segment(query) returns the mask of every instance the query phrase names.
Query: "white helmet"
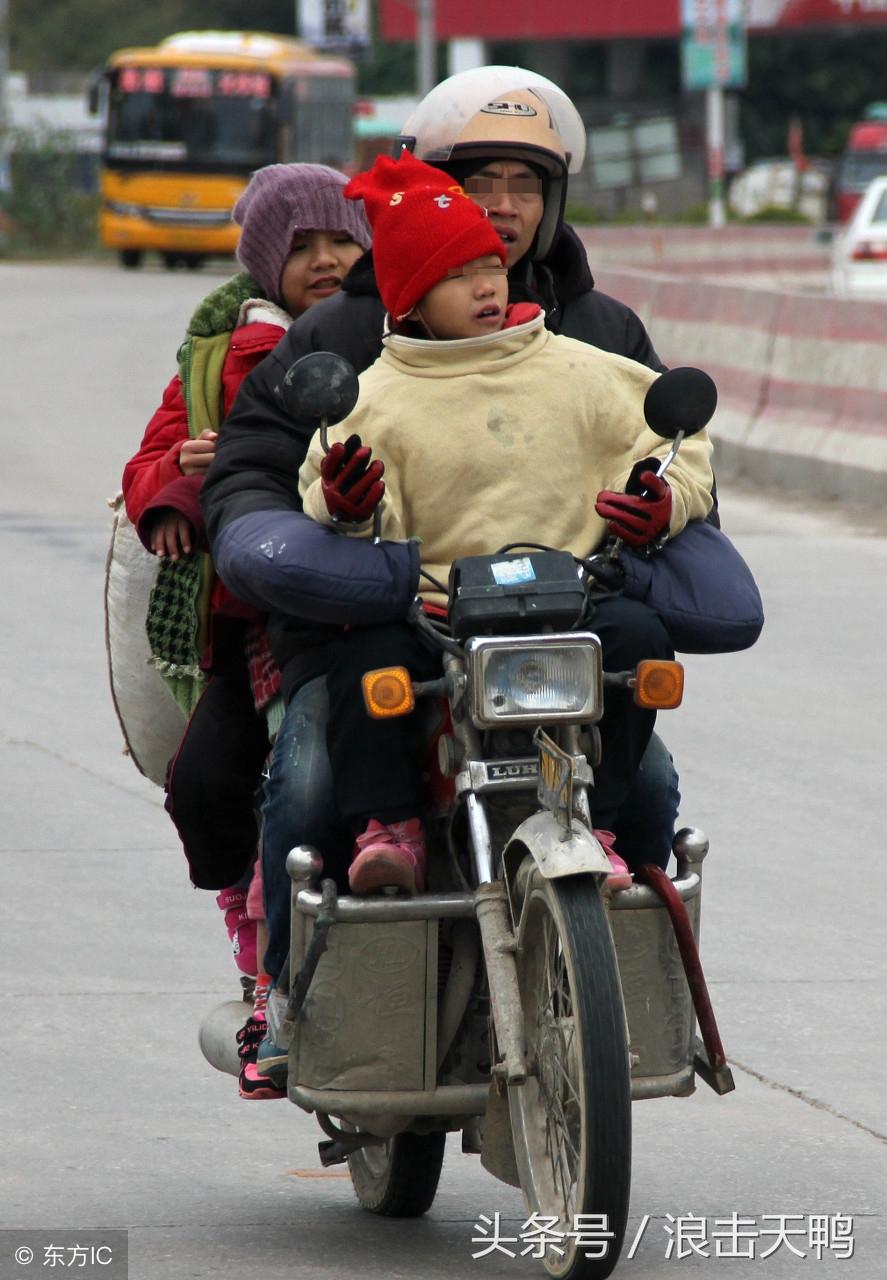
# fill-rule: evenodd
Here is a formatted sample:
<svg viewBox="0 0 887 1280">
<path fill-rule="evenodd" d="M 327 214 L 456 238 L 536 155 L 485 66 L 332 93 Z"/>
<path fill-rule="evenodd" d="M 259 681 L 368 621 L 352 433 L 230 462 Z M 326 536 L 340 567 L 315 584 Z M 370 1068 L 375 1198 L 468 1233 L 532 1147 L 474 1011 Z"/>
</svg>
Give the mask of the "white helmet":
<svg viewBox="0 0 887 1280">
<path fill-rule="evenodd" d="M 461 72 L 439 83 L 419 104 L 404 124 L 399 144 L 429 163 L 446 168 L 451 161 L 518 158 L 542 167 L 548 174 L 547 198 L 534 249 L 534 258 L 545 258 L 562 218 L 568 174 L 581 171 L 586 149 L 586 129 L 573 103 L 555 83 L 536 73 L 519 67 L 485 66 Z"/>
</svg>

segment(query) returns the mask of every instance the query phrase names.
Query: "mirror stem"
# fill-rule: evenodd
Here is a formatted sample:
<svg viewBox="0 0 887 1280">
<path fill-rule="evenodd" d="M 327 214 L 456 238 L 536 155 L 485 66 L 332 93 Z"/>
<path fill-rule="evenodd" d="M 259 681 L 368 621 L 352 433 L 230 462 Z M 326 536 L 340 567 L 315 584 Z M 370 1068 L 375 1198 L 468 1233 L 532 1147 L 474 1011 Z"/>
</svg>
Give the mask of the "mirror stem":
<svg viewBox="0 0 887 1280">
<path fill-rule="evenodd" d="M 660 464 L 656 472 L 656 477 L 661 478 L 669 468 L 674 459 L 685 436 L 685 432 L 681 429 L 674 438 L 673 444 L 671 448 Z"/>
</svg>

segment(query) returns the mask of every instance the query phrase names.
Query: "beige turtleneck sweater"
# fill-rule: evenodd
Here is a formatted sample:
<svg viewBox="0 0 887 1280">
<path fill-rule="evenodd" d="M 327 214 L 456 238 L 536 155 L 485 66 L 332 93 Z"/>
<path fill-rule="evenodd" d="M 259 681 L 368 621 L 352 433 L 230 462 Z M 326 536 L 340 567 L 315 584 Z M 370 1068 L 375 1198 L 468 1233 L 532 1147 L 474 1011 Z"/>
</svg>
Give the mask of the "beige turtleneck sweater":
<svg viewBox="0 0 887 1280">
<path fill-rule="evenodd" d="M 521 325 L 477 338 L 435 342 L 390 335 L 378 360 L 360 376 L 360 400 L 349 417 L 329 432 L 330 443 L 356 433 L 385 464 L 386 492 L 382 502 L 382 538 L 390 540 L 420 538 L 422 568 L 445 584 L 454 558 L 491 553 L 510 542 L 535 541 L 585 557 L 599 546 L 607 529 L 593 507 L 600 489 L 622 489 L 635 462 L 648 456 L 664 456 L 670 445 L 648 429 L 642 412 L 645 393 L 657 375 L 643 365 L 546 330 L 542 314 Z M 676 535 L 689 520 L 705 517 L 712 505 L 711 445 L 705 431 L 685 441 L 667 475 L 674 499 L 669 532 Z M 319 522 L 330 523 L 318 474 L 323 451 L 317 433 L 299 474 L 305 512 Z M 349 527 L 347 532 L 366 537 L 370 524 Z M 441 603 L 440 594 L 423 584 L 421 593 Z"/>
</svg>

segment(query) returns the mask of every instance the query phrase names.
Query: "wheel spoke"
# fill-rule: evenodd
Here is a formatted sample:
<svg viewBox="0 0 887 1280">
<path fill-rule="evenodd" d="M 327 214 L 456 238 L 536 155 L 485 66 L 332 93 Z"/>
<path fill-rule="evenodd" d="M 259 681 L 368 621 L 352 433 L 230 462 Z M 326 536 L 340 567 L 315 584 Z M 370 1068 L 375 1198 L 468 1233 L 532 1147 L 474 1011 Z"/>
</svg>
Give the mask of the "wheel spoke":
<svg viewBox="0 0 887 1280">
<path fill-rule="evenodd" d="M 522 1187 L 533 1210 L 556 1219 L 568 1231 L 576 1213 L 605 1212 L 614 1232 L 613 1259 L 617 1258 L 624 1232 L 630 1181 L 630 1097 L 625 1040 L 612 1030 L 622 1026 L 620 981 L 606 914 L 594 884 L 580 877 L 553 883 L 531 869 L 530 889 L 524 899 L 520 946 L 516 957 L 528 1048 L 535 1069 L 526 1084 L 508 1091 L 513 1133 Z M 545 1258 L 549 1274 L 572 1280 L 592 1273 L 574 1248 L 559 1260 Z"/>
<path fill-rule="evenodd" d="M 571 1133 L 567 1109 L 581 1116 L 581 1103 L 571 1072 L 575 1031 L 566 960 L 557 930 L 551 916 L 546 913 L 542 923 L 540 980 L 535 1022 L 536 1057 L 538 1064 L 538 1082 L 545 1113 L 545 1130 L 544 1147 L 550 1164 L 553 1181 L 558 1186 L 563 1207 L 563 1216 L 567 1217 L 575 1196 L 575 1186 L 580 1156 Z"/>
</svg>

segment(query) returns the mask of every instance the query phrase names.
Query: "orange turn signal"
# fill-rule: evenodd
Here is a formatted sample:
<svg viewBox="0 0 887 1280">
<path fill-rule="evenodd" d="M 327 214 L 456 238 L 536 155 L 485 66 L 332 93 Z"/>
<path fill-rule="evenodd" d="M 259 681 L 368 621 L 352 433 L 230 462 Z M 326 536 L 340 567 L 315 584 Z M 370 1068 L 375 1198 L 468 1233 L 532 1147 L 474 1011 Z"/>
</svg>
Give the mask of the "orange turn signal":
<svg viewBox="0 0 887 1280">
<path fill-rule="evenodd" d="M 405 667 L 391 667 L 373 670 L 364 674 L 362 678 L 362 691 L 367 712 L 371 718 L 382 719 L 404 715 L 414 711 L 415 701 L 411 678 Z"/>
<path fill-rule="evenodd" d="M 676 708 L 681 704 L 684 684 L 684 670 L 680 662 L 661 660 L 643 660 L 637 665 L 634 684 L 634 700 L 637 705 L 648 709 L 663 710 Z"/>
</svg>

